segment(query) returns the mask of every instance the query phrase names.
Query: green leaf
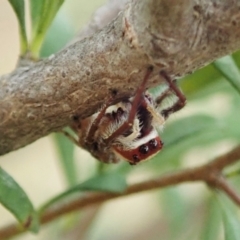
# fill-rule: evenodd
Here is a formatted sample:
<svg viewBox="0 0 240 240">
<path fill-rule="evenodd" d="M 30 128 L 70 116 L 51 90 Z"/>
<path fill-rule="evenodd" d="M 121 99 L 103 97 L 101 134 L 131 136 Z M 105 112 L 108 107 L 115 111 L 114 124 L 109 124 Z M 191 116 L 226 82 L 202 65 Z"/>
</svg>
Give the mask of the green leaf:
<svg viewBox="0 0 240 240">
<path fill-rule="evenodd" d="M 23 55 L 27 52 L 28 48 L 27 35 L 26 36 L 25 18 L 25 9 L 24 0 L 9 0 L 9 2 L 14 10 L 14 11 L 16 14 L 18 20 L 20 32 L 20 47 L 21 55 Z"/>
<path fill-rule="evenodd" d="M 32 31 L 32 40 L 30 48 L 31 52 L 34 57 L 38 57 L 41 47 L 47 31 L 54 18 L 60 7 L 64 1 L 64 0 L 32 0 L 30 1 L 31 9 Z"/>
<path fill-rule="evenodd" d="M 179 166 L 180 162 L 179 161 L 182 155 L 195 146 L 206 145 L 213 142 L 225 137 L 225 132 L 221 130 L 223 126 L 214 118 L 210 116 L 200 114 L 180 119 L 181 120 L 175 121 L 168 125 L 160 135 L 163 140 L 165 145 L 163 150 L 153 159 L 149 162 L 149 166 L 152 164 L 154 170 L 159 171 L 158 166 L 162 169 L 164 165 L 172 165 Z"/>
<path fill-rule="evenodd" d="M 217 203 L 216 198 L 211 197 L 205 202 L 207 203 L 205 213 L 204 226 L 202 227 L 201 240 L 217 240 L 219 235 L 220 226 L 221 220 L 221 213 L 220 211 L 218 201 Z"/>
<path fill-rule="evenodd" d="M 214 65 L 222 74 L 236 90 L 240 93 L 240 73 L 238 67 L 235 62 L 233 58 L 230 56 L 226 56 L 222 58 L 215 61 L 214 64 Z"/>
<path fill-rule="evenodd" d="M 88 180 L 77 186 L 76 185 L 76 189 L 80 190 L 97 191 L 109 192 L 116 193 L 123 193 L 125 190 L 127 186 L 127 184 L 124 176 L 123 176 L 119 174 L 109 174 L 105 173 L 94 177 Z"/>
<path fill-rule="evenodd" d="M 221 207 L 222 217 L 224 229 L 225 240 L 239 240 L 240 238 L 240 230 L 239 225 L 240 227 L 240 221 L 238 216 L 239 210 L 226 196 L 219 192 L 216 196 L 217 196 L 218 199 L 220 204 L 218 205 Z"/>
<path fill-rule="evenodd" d="M 73 154 L 74 152 L 74 144 L 66 137 L 62 134 L 56 134 L 55 137 L 54 135 L 57 146 L 57 149 L 59 153 L 61 163 L 63 171 L 64 171 L 65 175 L 67 181 L 69 186 L 72 186 L 76 184 L 77 182 L 77 175 L 75 163 Z"/>
<path fill-rule="evenodd" d="M 82 191 L 94 191 L 107 192 L 119 194 L 124 192 L 126 190 L 127 186 L 126 180 L 124 176 L 119 174 L 105 173 L 101 174 L 93 177 L 86 181 L 73 187 L 52 199 L 41 207 L 39 211 L 41 215 L 46 208 L 47 208 L 73 194 Z"/>
<path fill-rule="evenodd" d="M 31 19 L 31 23 L 32 31 L 35 32 L 36 32 L 38 26 L 40 21 L 41 21 L 43 9 L 44 5 L 46 1 L 44 0 L 31 0 L 30 3 L 30 9 Z"/>
<path fill-rule="evenodd" d="M 185 217 L 190 210 L 189 205 L 186 205 L 186 201 L 183 198 L 179 189 L 178 189 L 174 187 L 170 187 L 172 188 L 164 189 L 161 193 L 161 201 L 162 205 L 161 207 L 164 212 L 164 214 L 168 223 L 167 224 L 169 229 L 172 229 L 169 233 L 170 235 L 168 239 L 181 239 L 180 235 L 186 232 L 187 224 L 187 220 Z"/>
<path fill-rule="evenodd" d="M 226 209 L 225 210 L 223 213 L 223 220 L 225 236 L 225 240 L 239 240 L 240 238 L 240 232 L 239 228 L 240 224 L 239 220 L 235 214 L 231 213 Z"/>
<path fill-rule="evenodd" d="M 37 232 L 39 228 L 39 224 L 36 212 L 35 211 L 31 202 L 26 194 L 20 186 L 16 183 L 12 177 L 1 168 L 0 169 L 0 201 L 18 220 L 22 225 L 25 228 L 27 228 L 34 232 Z"/>
<path fill-rule="evenodd" d="M 216 128 L 216 119 L 210 116 L 202 114 L 197 114 L 189 117 L 186 117 L 179 120 L 168 125 L 163 133 L 165 143 L 169 146 L 174 145 L 190 137 L 194 137 L 198 136 L 198 134 L 204 130 L 208 130 L 208 129 L 213 127 L 214 125 Z"/>
<path fill-rule="evenodd" d="M 206 89 L 208 89 L 210 85 L 217 83 L 218 83 L 221 78 L 221 74 L 219 72 L 213 65 L 214 64 L 210 64 L 201 69 L 198 70 L 192 74 L 188 75 L 179 81 L 181 87 L 185 95 L 187 96 L 188 100 L 194 99 L 195 101 L 199 96 L 201 97 L 206 94 Z"/>
<path fill-rule="evenodd" d="M 43 57 L 47 57 L 63 48 L 74 36 L 75 32 L 72 24 L 67 16 L 61 12 L 61 14 L 58 14 L 49 28 L 45 36 L 45 38 L 40 52 L 40 56 Z"/>
</svg>

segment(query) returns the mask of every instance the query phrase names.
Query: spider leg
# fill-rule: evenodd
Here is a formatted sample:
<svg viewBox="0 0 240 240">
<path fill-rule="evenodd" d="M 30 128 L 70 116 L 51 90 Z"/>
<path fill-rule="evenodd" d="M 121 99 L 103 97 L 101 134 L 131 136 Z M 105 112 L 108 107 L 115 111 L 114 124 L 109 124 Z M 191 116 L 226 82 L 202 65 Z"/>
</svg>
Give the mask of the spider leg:
<svg viewBox="0 0 240 240">
<path fill-rule="evenodd" d="M 161 105 L 161 103 L 162 103 L 164 99 L 170 95 L 171 95 L 170 91 L 171 92 L 170 88 L 168 88 L 164 91 L 157 97 L 155 101 L 157 105 Z"/>
<path fill-rule="evenodd" d="M 146 86 L 146 84 L 153 70 L 153 67 L 151 66 L 148 68 L 142 83 L 137 90 L 134 98 L 132 102 L 132 106 L 128 117 L 127 121 L 122 124 L 116 131 L 112 133 L 112 135 L 107 138 L 104 142 L 105 144 L 109 144 L 111 142 L 116 138 L 132 127 L 134 119 L 136 115 L 136 113 L 138 106 L 142 100 L 143 98 L 143 94 L 145 90 Z"/>
<path fill-rule="evenodd" d="M 74 137 L 68 132 L 62 129 L 63 130 L 58 131 L 61 133 L 65 135 L 70 141 L 76 145 L 81 147 L 77 139 Z"/>
<path fill-rule="evenodd" d="M 176 81 L 173 81 L 165 71 L 161 71 L 160 74 L 166 81 L 169 85 L 169 87 L 174 93 L 178 98 L 178 99 L 174 105 L 162 111 L 161 113 L 164 117 L 165 119 L 169 117 L 169 115 L 177 111 L 178 111 L 183 108 L 186 104 L 186 97 L 184 95 L 177 86 L 175 82 Z"/>
<path fill-rule="evenodd" d="M 104 116 L 106 109 L 110 106 L 112 101 L 112 96 L 111 99 L 110 97 L 104 106 L 101 110 L 96 118 L 91 125 L 86 138 L 85 142 L 88 143 L 92 143 L 93 141 L 94 134 L 97 130 L 100 123 L 100 122 Z"/>
</svg>

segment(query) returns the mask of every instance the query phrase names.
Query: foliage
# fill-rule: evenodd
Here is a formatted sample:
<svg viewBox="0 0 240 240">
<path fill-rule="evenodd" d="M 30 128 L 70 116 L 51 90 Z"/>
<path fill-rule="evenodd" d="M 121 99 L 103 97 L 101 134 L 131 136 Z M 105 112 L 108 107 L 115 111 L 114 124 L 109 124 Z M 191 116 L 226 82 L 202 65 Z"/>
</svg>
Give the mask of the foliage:
<svg viewBox="0 0 240 240">
<path fill-rule="evenodd" d="M 86 191 L 100 191 L 117 193 L 123 192 L 126 187 L 126 178 L 137 176 L 150 176 L 159 175 L 165 172 L 186 166 L 186 159 L 193 161 L 209 160 L 221 153 L 213 152 L 217 147 L 239 143 L 240 135 L 240 114 L 235 113 L 239 110 L 240 77 L 238 61 L 240 53 L 236 53 L 232 56 L 227 56 L 181 80 L 182 91 L 186 94 L 189 103 L 183 111 L 184 114 L 173 118 L 167 123 L 166 128 L 161 135 L 166 148 L 152 160 L 133 168 L 123 162 L 116 166 L 109 165 L 105 166 L 98 162 L 87 172 L 87 181 L 80 181 L 77 174 L 82 174 L 76 163 L 74 152 L 75 147 L 66 139 L 59 135 L 54 136 L 56 145 L 59 152 L 59 161 L 63 169 L 63 173 L 69 188 L 58 196 L 53 197 L 41 207 L 37 213 L 41 214 L 51 206 L 59 202 L 68 201 L 74 192 L 82 194 Z M 239 239 L 239 224 L 238 209 L 232 210 L 234 207 L 221 194 L 202 190 L 203 189 L 192 191 L 199 197 L 195 198 L 189 192 L 185 196 L 184 187 L 176 186 L 162 191 L 158 194 L 152 196 L 157 203 L 155 210 L 161 212 L 160 221 L 158 218 L 158 225 L 162 224 L 161 231 L 149 232 L 153 223 L 151 219 L 143 219 L 146 223 L 145 229 L 134 229 L 138 232 L 148 232 L 148 238 L 157 240 L 160 234 L 165 239 L 196 239 L 211 240 L 218 239 L 221 234 L 226 240 Z M 24 17 L 24 1 L 9 0 L 18 18 L 20 28 L 21 52 L 24 56 L 28 50 L 34 58 L 38 57 L 47 30 L 63 1 L 59 0 L 52 0 L 50 6 L 48 0 L 31 0 L 31 19 L 32 23 L 31 40 L 27 44 Z M 38 222 L 33 205 L 20 186 L 4 171 L 0 168 L 0 201 L 19 221 L 21 225 L 29 228 L 35 232 L 38 228 Z M 50 54 L 58 50 L 51 48 L 52 42 L 47 39 L 42 50 L 42 55 Z M 61 25 L 60 21 L 50 33 L 57 39 L 64 34 L 61 30 Z M 102 232 L 100 237 L 91 233 L 89 239 L 109 239 L 108 231 Z M 89 230 L 99 229 L 92 223 L 97 219 L 93 217 L 89 224 Z M 236 171 L 234 184 L 239 183 L 238 175 L 240 171 Z M 26 226 L 27 218 L 32 218 L 31 224 Z M 71 225 L 78 224 L 74 220 Z M 145 208 L 152 208 L 146 204 Z M 215 101 L 219 105 L 214 105 Z M 129 221 L 127 216 L 125 221 Z"/>
<path fill-rule="evenodd" d="M 18 19 L 20 32 L 21 50 L 21 54 L 24 56 L 29 50 L 33 58 L 37 58 L 39 55 L 40 49 L 47 31 L 55 16 L 60 7 L 65 0 L 56 0 L 52 1 L 44 0 L 30 0 L 31 30 L 31 39 L 28 43 L 27 38 L 25 23 L 25 4 L 24 0 L 9 0 L 9 1 L 13 8 L 15 12 Z"/>
</svg>

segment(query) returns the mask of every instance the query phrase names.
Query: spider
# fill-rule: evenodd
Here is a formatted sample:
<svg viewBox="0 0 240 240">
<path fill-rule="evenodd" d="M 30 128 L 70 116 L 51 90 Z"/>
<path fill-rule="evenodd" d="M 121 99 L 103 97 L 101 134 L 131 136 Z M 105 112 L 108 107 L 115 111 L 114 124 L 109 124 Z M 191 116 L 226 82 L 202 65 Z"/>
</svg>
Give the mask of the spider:
<svg viewBox="0 0 240 240">
<path fill-rule="evenodd" d="M 110 99 L 99 111 L 87 118 L 80 120 L 76 118 L 72 127 L 79 137 L 78 141 L 72 138 L 66 131 L 65 134 L 69 137 L 79 146 L 87 150 L 97 159 L 105 163 L 115 163 L 122 159 L 133 165 L 151 158 L 159 152 L 163 148 L 163 143 L 158 133 L 158 131 L 162 129 L 165 122 L 169 115 L 179 110 L 184 107 L 186 103 L 186 99 L 175 83 L 167 74 L 165 71 L 161 71 L 160 74 L 168 84 L 168 88 L 162 93 L 159 96 L 155 97 L 146 91 L 146 84 L 153 70 L 153 67 L 149 67 L 141 84 L 133 97 L 122 99 L 115 103 Z M 171 91 L 177 98 L 177 101 L 171 106 L 164 109 L 159 112 L 158 108 L 166 97 L 170 94 Z"/>
</svg>

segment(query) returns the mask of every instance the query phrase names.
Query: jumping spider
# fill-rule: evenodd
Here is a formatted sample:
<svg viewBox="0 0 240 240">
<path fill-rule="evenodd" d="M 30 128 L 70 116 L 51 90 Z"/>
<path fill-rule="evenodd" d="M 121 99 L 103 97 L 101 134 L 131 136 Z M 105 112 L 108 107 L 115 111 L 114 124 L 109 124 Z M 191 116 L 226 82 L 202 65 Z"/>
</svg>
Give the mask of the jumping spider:
<svg viewBox="0 0 240 240">
<path fill-rule="evenodd" d="M 146 91 L 146 84 L 154 67 L 149 67 L 146 73 L 142 83 L 133 97 L 122 99 L 115 104 L 111 101 L 105 104 L 105 106 L 97 112 L 89 117 L 82 120 L 75 119 L 74 123 L 72 127 L 79 137 L 79 141 L 74 141 L 81 147 L 87 150 L 97 159 L 105 163 L 115 163 L 122 159 L 128 161 L 131 165 L 135 165 L 140 162 L 151 158 L 159 152 L 163 148 L 163 143 L 157 131 L 162 128 L 169 115 L 183 108 L 186 102 L 186 99 L 175 83 L 163 70 L 160 74 L 168 84 L 168 88 L 162 93 L 159 96 L 155 97 Z M 171 91 L 177 98 L 177 101 L 171 106 L 164 109 L 159 112 L 158 108 Z"/>
</svg>

